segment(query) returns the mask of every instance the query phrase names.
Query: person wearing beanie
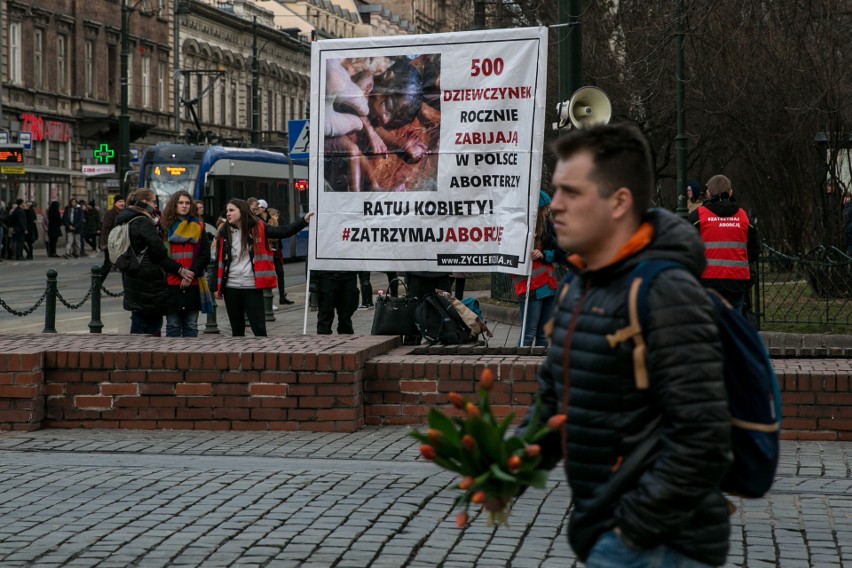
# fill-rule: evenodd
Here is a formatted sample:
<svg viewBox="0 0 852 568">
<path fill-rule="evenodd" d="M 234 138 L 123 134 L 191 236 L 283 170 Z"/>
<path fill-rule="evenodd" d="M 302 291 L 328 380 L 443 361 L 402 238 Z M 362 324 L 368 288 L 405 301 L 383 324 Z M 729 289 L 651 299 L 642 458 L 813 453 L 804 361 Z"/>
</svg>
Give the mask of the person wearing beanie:
<svg viewBox="0 0 852 568">
<path fill-rule="evenodd" d="M 104 252 L 104 261 L 101 268 L 101 284 L 105 281 L 112 267 L 107 246 L 109 234 L 114 227 L 118 216 L 125 209 L 126 203 L 125 195 L 118 194 L 113 197 L 113 207 L 104 214 L 101 226 L 100 237 L 100 245 Z"/>
<path fill-rule="evenodd" d="M 513 282 L 520 309 L 521 321 L 525 321 L 524 333 L 519 342 L 519 346 L 547 346 L 544 325 L 552 312 L 557 286 L 555 274 L 555 264 L 564 262 L 566 256 L 556 242 L 555 235 L 549 212 L 551 197 L 542 190 L 539 195 L 539 205 L 535 229 L 533 249 L 531 253 L 532 265 L 532 274 L 529 280 L 529 291 L 527 287 L 527 276 L 513 276 Z"/>
</svg>

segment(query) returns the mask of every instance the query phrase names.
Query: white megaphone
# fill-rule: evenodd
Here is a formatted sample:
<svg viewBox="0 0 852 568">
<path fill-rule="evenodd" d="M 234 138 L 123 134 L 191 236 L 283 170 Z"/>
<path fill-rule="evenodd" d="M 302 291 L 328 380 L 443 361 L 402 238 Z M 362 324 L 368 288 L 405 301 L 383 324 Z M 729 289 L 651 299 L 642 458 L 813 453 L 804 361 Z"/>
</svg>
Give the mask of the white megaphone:
<svg viewBox="0 0 852 568">
<path fill-rule="evenodd" d="M 612 107 L 609 99 L 603 90 L 596 87 L 589 86 L 578 89 L 568 102 L 558 104 L 559 128 L 564 128 L 569 121 L 575 128 L 581 128 L 598 124 L 608 124 L 612 114 Z"/>
<path fill-rule="evenodd" d="M 587 86 L 579 89 L 573 94 L 568 104 L 568 115 L 569 119 L 574 126 L 578 128 L 599 124 L 607 124 L 611 118 L 612 112 L 612 108 L 611 103 L 604 91 L 596 87 Z"/>
</svg>

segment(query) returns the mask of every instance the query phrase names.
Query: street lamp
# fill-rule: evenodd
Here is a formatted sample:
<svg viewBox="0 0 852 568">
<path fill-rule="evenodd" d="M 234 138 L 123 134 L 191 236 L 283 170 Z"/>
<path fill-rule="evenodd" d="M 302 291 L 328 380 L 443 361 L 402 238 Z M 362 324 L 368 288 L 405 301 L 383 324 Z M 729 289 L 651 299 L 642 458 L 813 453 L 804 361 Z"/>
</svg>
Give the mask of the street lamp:
<svg viewBox="0 0 852 568">
<path fill-rule="evenodd" d="M 676 211 L 677 215 L 684 219 L 688 218 L 687 195 L 686 187 L 687 183 L 687 136 L 685 132 L 685 81 L 684 58 L 685 13 L 683 0 L 678 0 L 678 26 L 676 46 L 676 99 L 677 109 L 676 113 L 677 123 L 676 145 L 677 191 L 677 204 Z"/>
<path fill-rule="evenodd" d="M 252 107 L 251 126 L 251 142 L 254 147 L 259 147 L 261 134 L 260 130 L 259 77 L 259 63 L 258 58 L 263 51 L 272 40 L 267 40 L 259 49 L 257 43 L 257 17 L 255 16 L 252 23 L 252 82 L 251 103 Z"/>
<path fill-rule="evenodd" d="M 130 11 L 134 12 L 139 5 L 148 0 L 138 0 L 131 9 L 127 7 L 127 0 L 122 0 L 121 7 L 121 81 L 119 127 L 119 182 L 124 190 L 125 177 L 130 168 L 129 162 L 130 126 L 130 119 L 128 105 L 128 54 L 129 50 L 128 39 L 128 20 Z"/>
<path fill-rule="evenodd" d="M 251 141 L 254 148 L 258 146 L 260 141 L 259 108 L 259 65 L 258 61 L 259 51 L 257 45 L 257 19 L 255 15 L 252 24 L 252 123 Z"/>
</svg>

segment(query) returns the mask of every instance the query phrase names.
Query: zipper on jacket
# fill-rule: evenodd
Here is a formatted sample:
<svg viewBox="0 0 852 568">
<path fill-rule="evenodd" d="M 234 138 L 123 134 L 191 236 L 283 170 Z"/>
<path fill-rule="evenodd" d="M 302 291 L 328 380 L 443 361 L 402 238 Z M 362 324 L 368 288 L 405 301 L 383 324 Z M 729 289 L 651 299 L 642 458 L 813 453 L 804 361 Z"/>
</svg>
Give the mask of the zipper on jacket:
<svg viewBox="0 0 852 568">
<path fill-rule="evenodd" d="M 569 347 L 586 297 L 589 289 L 588 283 L 584 281 L 584 289 L 581 296 L 577 301 L 567 328 L 565 339 L 563 343 L 562 372 L 563 391 L 562 400 L 562 413 L 568 418 L 569 387 L 570 383 L 569 370 Z M 567 468 L 567 419 L 566 424 L 562 426 L 561 433 L 563 458 Z"/>
</svg>

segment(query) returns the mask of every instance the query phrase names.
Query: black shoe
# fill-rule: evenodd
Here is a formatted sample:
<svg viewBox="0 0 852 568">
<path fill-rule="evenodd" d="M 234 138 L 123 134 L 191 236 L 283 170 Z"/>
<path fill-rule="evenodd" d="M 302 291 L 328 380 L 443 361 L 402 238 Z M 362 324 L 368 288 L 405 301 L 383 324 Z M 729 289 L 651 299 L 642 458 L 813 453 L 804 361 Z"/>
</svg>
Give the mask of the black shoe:
<svg viewBox="0 0 852 568">
<path fill-rule="evenodd" d="M 279 299 L 279 305 L 290 305 L 294 304 L 294 302 L 285 297 Z"/>
</svg>

